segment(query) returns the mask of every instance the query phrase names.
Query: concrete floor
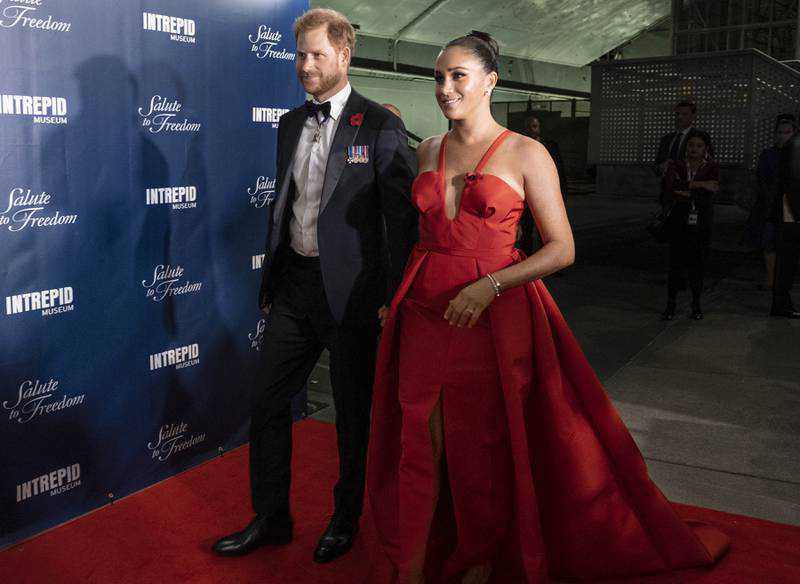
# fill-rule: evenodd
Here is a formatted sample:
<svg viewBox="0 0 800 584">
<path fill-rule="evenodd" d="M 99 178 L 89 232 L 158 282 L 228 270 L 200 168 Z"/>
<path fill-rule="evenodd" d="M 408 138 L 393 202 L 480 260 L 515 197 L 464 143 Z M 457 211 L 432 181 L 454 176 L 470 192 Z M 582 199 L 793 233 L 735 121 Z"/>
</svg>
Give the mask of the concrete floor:
<svg viewBox="0 0 800 584">
<path fill-rule="evenodd" d="M 567 204 L 577 243 L 577 264 L 546 282 L 646 458 L 652 477 L 671 500 L 798 525 L 800 521 L 800 322 L 768 318 L 769 293 L 757 289 L 764 272 L 758 257 L 737 245 L 745 215 L 731 206 L 717 207 L 714 239 L 708 265 L 703 321 L 695 322 L 681 316 L 688 311 L 688 294 L 679 303 L 679 318 L 666 324 L 659 319 L 666 297 L 666 248 L 652 242 L 642 228 L 654 205 L 646 201 L 585 195 L 572 197 Z M 328 421 L 335 420 L 325 354 L 315 370 L 309 384 L 309 405 L 317 410 L 311 417 Z M 800 283 L 794 299 L 800 303 Z"/>
</svg>

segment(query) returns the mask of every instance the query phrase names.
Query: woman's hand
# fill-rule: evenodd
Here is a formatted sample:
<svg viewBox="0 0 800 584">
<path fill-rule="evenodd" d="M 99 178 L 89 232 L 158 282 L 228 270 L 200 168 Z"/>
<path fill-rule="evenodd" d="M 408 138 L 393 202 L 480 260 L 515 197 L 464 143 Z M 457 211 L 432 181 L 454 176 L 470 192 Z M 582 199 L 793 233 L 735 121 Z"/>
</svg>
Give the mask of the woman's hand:
<svg viewBox="0 0 800 584">
<path fill-rule="evenodd" d="M 675 197 L 679 199 L 684 198 L 689 198 L 691 194 L 687 191 L 677 190 L 674 193 Z"/>
<path fill-rule="evenodd" d="M 719 191 L 719 181 L 710 180 L 708 181 L 692 181 L 688 184 L 690 189 L 700 188 L 708 190 L 715 193 Z"/>
<path fill-rule="evenodd" d="M 495 297 L 495 291 L 488 278 L 484 277 L 462 289 L 456 297 L 450 301 L 447 309 L 444 314 L 444 319 L 452 325 L 460 327 L 466 325 L 471 328 L 476 324 L 483 311 L 491 304 Z"/>
</svg>

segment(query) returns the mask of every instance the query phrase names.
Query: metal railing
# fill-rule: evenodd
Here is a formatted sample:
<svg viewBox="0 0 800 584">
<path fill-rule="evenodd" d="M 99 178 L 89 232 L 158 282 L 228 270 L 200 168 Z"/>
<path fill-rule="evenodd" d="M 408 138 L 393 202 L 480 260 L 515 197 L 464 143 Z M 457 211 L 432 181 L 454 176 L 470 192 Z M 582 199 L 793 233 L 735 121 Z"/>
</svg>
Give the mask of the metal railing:
<svg viewBox="0 0 800 584">
<path fill-rule="evenodd" d="M 653 162 L 660 137 L 674 129 L 674 105 L 681 100 L 693 100 L 699 106 L 696 126 L 711 133 L 717 158 L 720 163 L 751 169 L 755 168 L 759 153 L 772 142 L 775 118 L 780 113 L 800 111 L 800 72 L 754 49 L 714 54 L 641 59 L 598 63 L 593 66 L 592 93 L 592 118 L 590 134 L 590 161 L 600 164 L 649 164 Z"/>
</svg>

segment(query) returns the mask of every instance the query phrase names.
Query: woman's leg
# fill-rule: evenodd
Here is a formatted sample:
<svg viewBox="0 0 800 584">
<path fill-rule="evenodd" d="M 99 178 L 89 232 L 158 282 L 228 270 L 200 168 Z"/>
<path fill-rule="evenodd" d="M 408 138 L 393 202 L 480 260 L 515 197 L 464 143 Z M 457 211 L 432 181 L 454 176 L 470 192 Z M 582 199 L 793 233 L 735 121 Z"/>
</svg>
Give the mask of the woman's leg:
<svg viewBox="0 0 800 584">
<path fill-rule="evenodd" d="M 683 256 L 680 242 L 674 238 L 669 245 L 669 265 L 667 279 L 668 296 L 667 305 L 661 317 L 666 320 L 671 320 L 675 314 L 676 300 L 678 292 L 683 286 Z"/>
<path fill-rule="evenodd" d="M 692 241 L 688 247 L 687 252 L 687 266 L 692 297 L 691 318 L 695 320 L 702 320 L 704 317 L 701 306 L 701 299 L 703 288 L 705 258 L 708 247 L 700 241 Z"/>
<path fill-rule="evenodd" d="M 775 278 L 776 254 L 774 250 L 770 251 L 765 251 L 764 255 L 766 270 L 766 287 L 771 290 L 774 284 Z"/>
<path fill-rule="evenodd" d="M 775 223 L 768 221 L 763 224 L 761 243 L 761 247 L 765 262 L 766 273 L 765 278 L 766 278 L 765 287 L 771 290 L 775 283 L 776 263 L 777 259 L 776 250 L 776 241 L 777 231 Z"/>
<path fill-rule="evenodd" d="M 687 259 L 689 278 L 692 295 L 692 308 L 700 309 L 700 302 L 703 290 L 705 257 L 707 248 L 708 247 L 700 243 L 696 243 L 691 246 L 687 255 Z"/>
<path fill-rule="evenodd" d="M 431 507 L 435 512 L 437 506 L 441 487 L 442 469 L 442 462 L 444 447 L 443 416 L 442 411 L 442 401 L 440 397 L 431 414 L 429 421 L 429 426 L 433 463 L 433 483 Z M 413 554 L 409 562 L 404 568 L 398 579 L 398 584 L 425 584 L 424 569 L 429 533 L 427 533 Z"/>
</svg>

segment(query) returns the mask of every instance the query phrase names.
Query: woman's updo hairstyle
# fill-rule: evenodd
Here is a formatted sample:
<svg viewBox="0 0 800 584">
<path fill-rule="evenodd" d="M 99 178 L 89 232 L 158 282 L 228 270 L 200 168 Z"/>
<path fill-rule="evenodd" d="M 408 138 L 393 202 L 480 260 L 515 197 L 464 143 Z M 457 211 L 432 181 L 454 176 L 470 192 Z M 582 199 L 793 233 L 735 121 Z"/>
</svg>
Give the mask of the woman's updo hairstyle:
<svg viewBox="0 0 800 584">
<path fill-rule="evenodd" d="M 450 41 L 444 48 L 445 50 L 454 47 L 460 47 L 474 54 L 482 64 L 484 69 L 487 73 L 494 72 L 499 74 L 499 58 L 500 54 L 498 42 L 487 33 L 479 31 L 473 31 L 468 34 Z"/>
</svg>

